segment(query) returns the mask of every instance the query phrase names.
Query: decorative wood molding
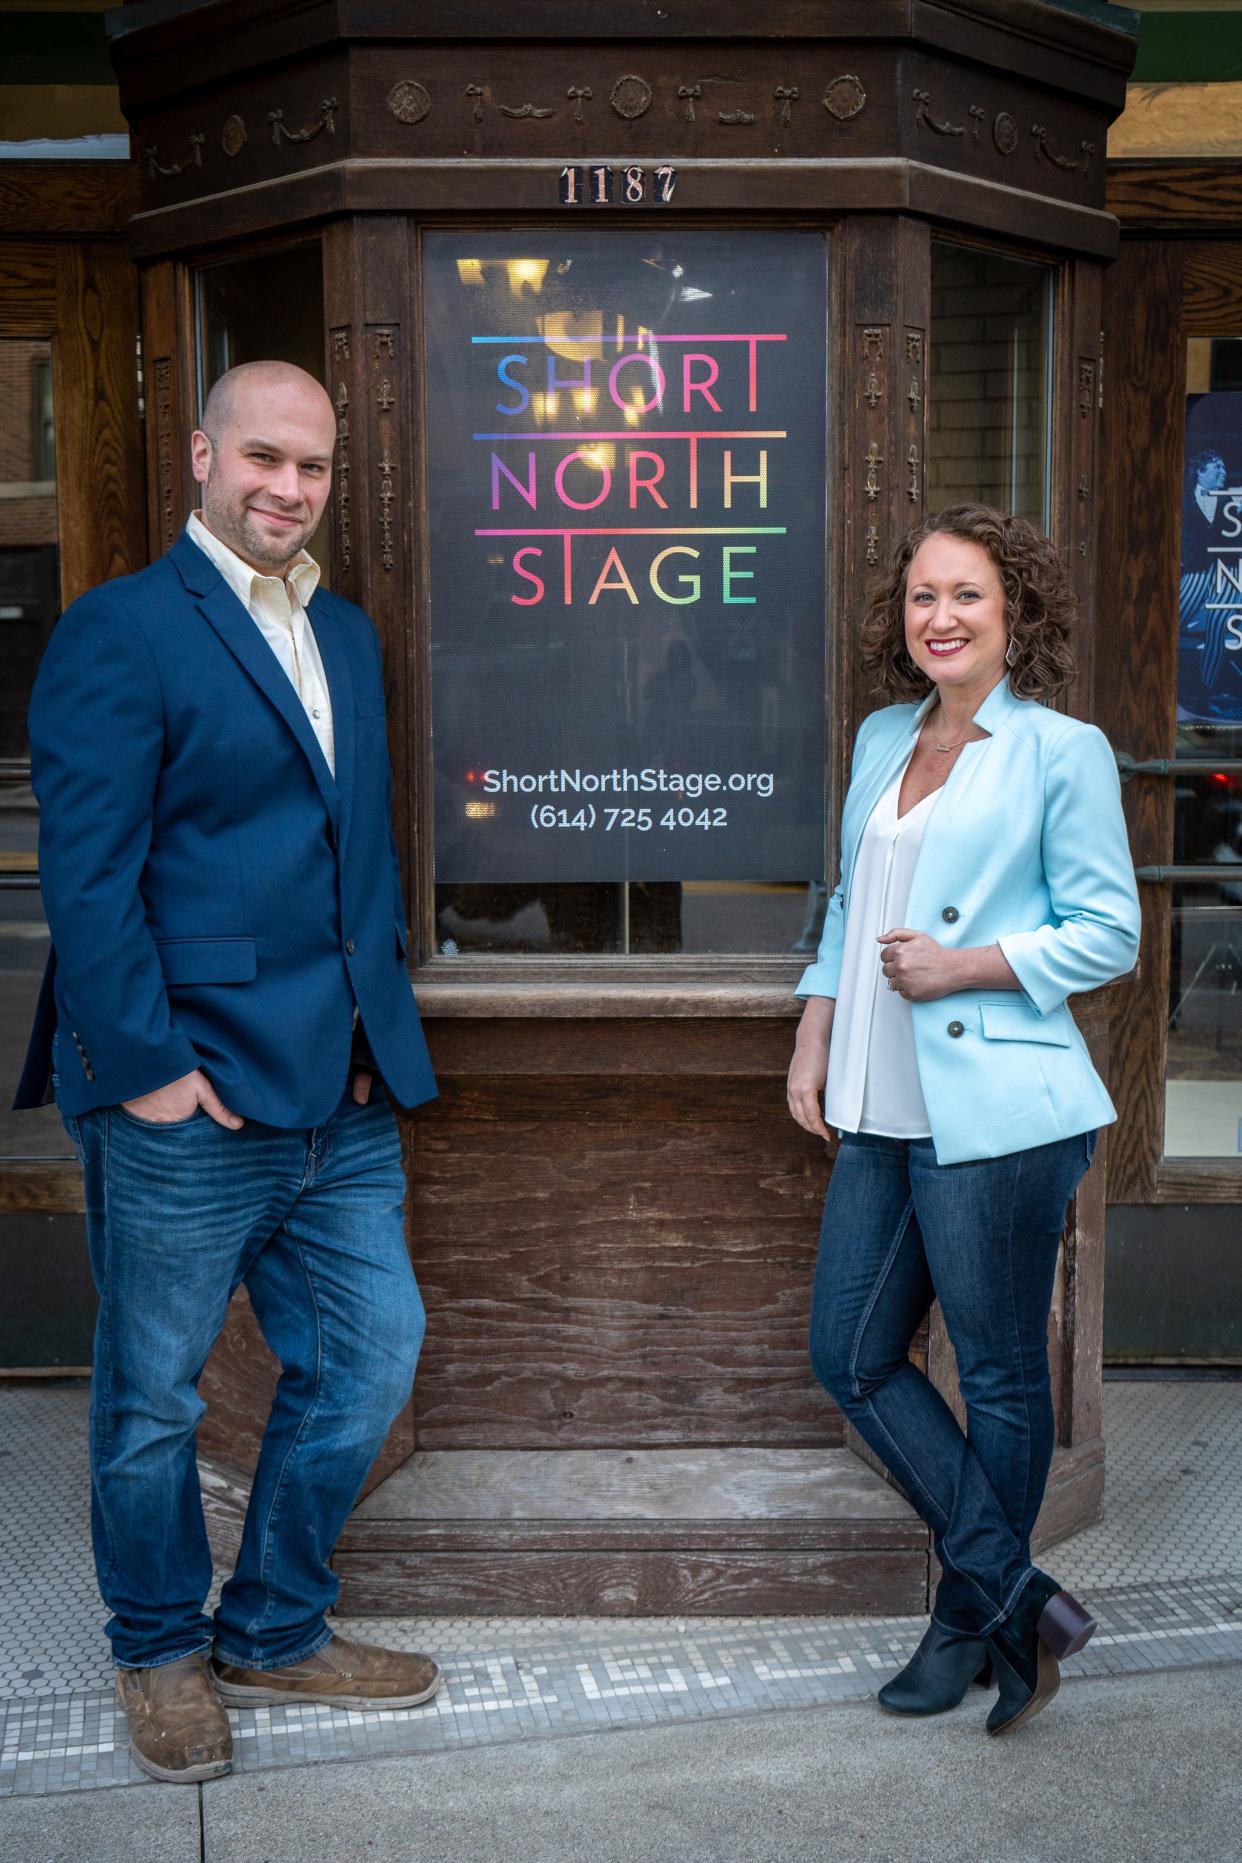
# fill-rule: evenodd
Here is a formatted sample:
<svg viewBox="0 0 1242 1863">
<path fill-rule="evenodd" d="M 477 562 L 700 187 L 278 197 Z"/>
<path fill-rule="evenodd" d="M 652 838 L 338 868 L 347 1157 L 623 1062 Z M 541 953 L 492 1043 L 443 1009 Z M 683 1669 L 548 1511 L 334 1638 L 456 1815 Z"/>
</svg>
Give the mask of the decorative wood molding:
<svg viewBox="0 0 1242 1863">
<path fill-rule="evenodd" d="M 428 92 L 422 84 L 413 80 L 400 80 L 389 92 L 386 99 L 386 105 L 390 113 L 398 120 L 409 125 L 416 125 L 424 120 L 431 110 L 431 100 Z"/>
<path fill-rule="evenodd" d="M 824 92 L 822 100 L 825 110 L 837 121 L 850 121 L 862 112 L 867 102 L 867 93 L 856 73 L 845 73 L 831 81 Z"/>
<path fill-rule="evenodd" d="M 916 128 L 925 126 L 938 135 L 953 138 L 963 136 L 965 132 L 965 125 L 956 125 L 946 121 L 937 121 L 931 114 L 931 96 L 927 91 L 916 88 L 911 92 L 916 106 L 915 115 Z"/>
<path fill-rule="evenodd" d="M 632 73 L 621 76 L 614 82 L 609 95 L 610 105 L 617 115 L 626 121 L 633 121 L 642 117 L 650 108 L 654 95 L 652 87 L 643 77 Z"/>
<path fill-rule="evenodd" d="M 284 121 L 285 112 L 282 108 L 268 112 L 267 119 L 272 129 L 272 142 L 278 149 L 283 142 L 300 144 L 312 141 L 325 131 L 330 135 L 335 135 L 335 113 L 340 108 L 339 101 L 334 95 L 322 99 L 320 119 L 305 125 L 300 130 L 289 130 Z"/>
<path fill-rule="evenodd" d="M 179 514 L 176 507 L 176 439 L 173 413 L 174 405 L 174 365 L 172 357 L 162 356 L 152 360 L 150 365 L 155 424 L 155 452 L 159 522 L 159 541 L 164 551 L 172 547 L 179 532 Z"/>
<path fill-rule="evenodd" d="M 206 138 L 204 132 L 196 131 L 189 135 L 189 153 L 180 161 L 164 164 L 160 162 L 157 148 L 151 145 L 143 150 L 143 157 L 148 176 L 152 180 L 158 177 L 177 177 L 191 167 L 199 168 L 203 166 L 203 148 Z"/>
</svg>

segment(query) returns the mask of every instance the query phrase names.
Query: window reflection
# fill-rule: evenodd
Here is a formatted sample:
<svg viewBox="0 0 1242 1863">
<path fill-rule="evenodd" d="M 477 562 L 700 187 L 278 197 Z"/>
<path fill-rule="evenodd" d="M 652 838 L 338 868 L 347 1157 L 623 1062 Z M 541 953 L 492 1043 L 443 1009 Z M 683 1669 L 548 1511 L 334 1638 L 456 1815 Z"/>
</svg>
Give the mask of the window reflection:
<svg viewBox="0 0 1242 1863">
<path fill-rule="evenodd" d="M 322 268 L 319 244 L 300 244 L 203 268 L 196 274 L 196 362 L 200 413 L 210 388 L 228 369 L 248 362 L 270 359 L 297 364 L 322 383 L 325 377 Z M 329 514 L 327 509 L 307 547 L 329 581 L 331 572 Z"/>
<path fill-rule="evenodd" d="M 1046 530 L 1050 512 L 1050 366 L 1052 327 L 1052 267 L 937 240 L 932 244 L 931 297 L 932 310 L 927 493 L 931 512 L 960 502 L 980 502 L 1023 515 Z"/>
</svg>

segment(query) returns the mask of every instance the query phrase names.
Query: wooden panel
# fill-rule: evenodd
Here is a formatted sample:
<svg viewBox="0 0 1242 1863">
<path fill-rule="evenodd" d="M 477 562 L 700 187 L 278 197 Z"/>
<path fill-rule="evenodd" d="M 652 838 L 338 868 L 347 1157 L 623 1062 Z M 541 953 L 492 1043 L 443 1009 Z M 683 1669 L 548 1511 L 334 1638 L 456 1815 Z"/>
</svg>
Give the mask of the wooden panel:
<svg viewBox="0 0 1242 1863">
<path fill-rule="evenodd" d="M 1077 260 L 1064 268 L 1058 293 L 1054 393 L 1052 537 L 1068 566 L 1079 605 L 1073 644 L 1078 677 L 1061 702 L 1075 717 L 1093 718 L 1095 630 L 1095 539 L 1097 512 L 1097 448 L 1103 361 L 1101 351 L 1102 269 L 1089 260 Z"/>
<path fill-rule="evenodd" d="M 1183 254 L 1183 307 L 1184 327 L 1187 335 L 1236 336 L 1242 334 L 1242 249 L 1235 239 L 1228 243 L 1197 241 L 1186 243 Z M 1242 218 L 1242 175 L 1240 171 L 1238 179 L 1235 210 Z"/>
<path fill-rule="evenodd" d="M 756 1077 L 784 1083 L 791 1055 L 798 1006 L 791 996 L 786 1016 L 780 1021 L 729 1022 L 677 1020 L 672 1031 L 667 1021 L 648 1019 L 610 1023 L 558 1020 L 535 1026 L 523 1018 L 429 1022 L 426 1031 L 437 1076 L 462 1078 L 513 1075 L 582 1077 L 636 1075 L 655 1076 Z M 784 1104 L 784 1094 L 768 1087 L 764 1098 Z"/>
<path fill-rule="evenodd" d="M 1162 1161 L 1158 1170 L 1155 1201 L 1162 1203 L 1197 1204 L 1242 1202 L 1242 1161 L 1221 1159 L 1174 1159 Z"/>
<path fill-rule="evenodd" d="M 883 700 L 868 689 L 859 668 L 855 643 L 869 587 L 906 531 L 926 515 L 925 488 L 928 340 L 930 325 L 930 235 L 927 226 L 908 220 L 863 217 L 846 222 L 838 236 L 845 298 L 837 373 L 839 384 L 839 516 L 838 609 L 848 623 L 830 630 L 836 643 L 835 714 L 842 728 L 836 756 L 837 795 L 845 795 L 854 735 L 864 716 Z"/>
<path fill-rule="evenodd" d="M 1176 162 L 1109 164 L 1107 206 L 1129 233 L 1165 231 L 1175 237 L 1193 233 L 1224 233 L 1236 237 L 1242 188 L 1242 163 L 1234 161 L 1208 162 Z"/>
<path fill-rule="evenodd" d="M 911 1507 L 845 1449 L 730 1448 L 726 1449 L 420 1452 L 354 1512 L 347 1544 L 360 1550 L 376 1543 L 369 1537 L 376 1527 L 431 1526 L 462 1531 L 485 1522 L 492 1529 L 505 1528 L 509 1545 L 536 1545 L 571 1523 L 601 1544 L 623 1525 L 641 1529 L 650 1537 L 705 1526 L 743 1536 L 759 1526 L 800 1526 L 830 1536 L 813 1542 L 820 1545 L 854 1545 L 880 1521 L 900 1527 L 904 1536 L 894 1544 L 919 1545 L 926 1534 Z"/>
<path fill-rule="evenodd" d="M 141 435 L 138 415 L 136 350 L 139 322 L 136 275 L 123 245 L 103 242 L 66 242 L 58 248 L 59 325 L 55 349 L 55 406 L 58 479 L 68 494 L 59 500 L 61 598 L 67 603 L 98 583 L 138 570 L 147 561 Z"/>
<path fill-rule="evenodd" d="M 814 1381 L 806 1359 L 806 1330 L 826 1166 L 823 1149 L 790 1122 L 778 1084 L 716 1077 L 706 1080 L 554 1077 L 442 1081 L 442 1099 L 403 1122 L 410 1144 L 412 1251 L 430 1322 L 414 1398 L 419 1445 L 430 1448 L 648 1446 L 699 1443 L 827 1444 L 840 1441 L 840 1415 Z"/>
<path fill-rule="evenodd" d="M 58 313 L 56 248 L 48 244 L 0 245 L 0 334 L 8 338 L 24 337 L 49 338 L 56 330 Z"/>
<path fill-rule="evenodd" d="M 142 323 L 146 403 L 148 524 L 151 559 L 162 555 L 173 545 L 197 499 L 190 467 L 190 437 L 197 419 L 194 377 L 195 340 L 188 269 L 168 260 L 144 268 L 141 281 Z"/>
<path fill-rule="evenodd" d="M 31 234 L 43 238 L 53 235 L 100 236 L 123 234 L 139 195 L 139 171 L 136 163 L 48 161 L 0 164 L 0 234 Z"/>
<path fill-rule="evenodd" d="M 914 1551 L 705 1553 L 670 1549 L 658 1552 L 590 1552 L 407 1554 L 340 1553 L 333 1562 L 342 1584 L 336 1610 L 343 1615 L 631 1615 L 914 1614 L 926 1610 L 928 1554 Z"/>
<path fill-rule="evenodd" d="M 0 1215 L 18 1211 L 48 1214 L 77 1214 L 85 1210 L 82 1171 L 74 1158 L 62 1160 L 6 1160 L 0 1168 Z"/>
<path fill-rule="evenodd" d="M 1167 756 L 1172 748 L 1176 683 L 1180 488 L 1184 417 L 1184 343 L 1181 324 L 1182 250 L 1173 241 L 1128 241 L 1105 281 L 1104 324 L 1107 331 L 1107 384 L 1101 434 L 1101 456 L 1109 465 L 1101 512 L 1097 593 L 1096 718 L 1116 749 L 1140 759 Z M 1143 926 L 1138 979 L 1117 1000 L 1110 1033 L 1111 1075 L 1119 1117 L 1110 1141 L 1109 1195 L 1112 1202 L 1145 1201 L 1153 1194 L 1162 1145 L 1169 923 L 1167 888 L 1142 886 Z M 1172 857 L 1172 784 L 1158 779 L 1136 778 L 1122 792 L 1135 865 L 1166 863 Z M 1142 518 L 1136 522 L 1135 487 L 1142 487 Z"/>
</svg>

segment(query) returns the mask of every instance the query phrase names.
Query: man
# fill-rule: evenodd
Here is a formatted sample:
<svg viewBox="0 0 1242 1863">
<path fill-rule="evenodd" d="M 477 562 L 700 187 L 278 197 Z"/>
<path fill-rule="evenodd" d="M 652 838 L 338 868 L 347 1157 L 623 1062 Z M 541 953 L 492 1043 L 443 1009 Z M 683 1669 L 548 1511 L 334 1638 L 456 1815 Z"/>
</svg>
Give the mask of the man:
<svg viewBox="0 0 1242 1863">
<path fill-rule="evenodd" d="M 326 1560 L 392 1420 L 409 1395 L 425 1320 L 402 1236 L 403 1174 L 395 1119 L 374 1074 L 404 1107 L 436 1092 L 408 981 L 379 646 L 368 617 L 317 586 L 320 572 L 305 548 L 329 496 L 336 421 L 325 390 L 300 369 L 269 361 L 232 369 L 212 390 L 191 450 L 203 503 L 170 553 L 146 570 L 92 590 L 63 614 L 43 659 L 29 714 L 33 778 L 41 808 L 40 875 L 53 947 L 17 1105 L 56 1097 L 84 1166 L 89 1247 L 100 1298 L 91 1405 L 92 1521 L 96 1562 L 134 1755 L 157 1778 L 193 1782 L 228 1770 L 232 1753 L 224 1703 L 321 1701 L 375 1708 L 413 1705 L 434 1695 L 440 1676 L 429 1658 L 346 1644 L 324 1622 L 338 1590 Z M 195 1460 L 199 1375 L 240 1282 L 283 1369 L 260 1454 L 236 1567 L 212 1621 L 203 1611 L 212 1576 Z"/>
</svg>

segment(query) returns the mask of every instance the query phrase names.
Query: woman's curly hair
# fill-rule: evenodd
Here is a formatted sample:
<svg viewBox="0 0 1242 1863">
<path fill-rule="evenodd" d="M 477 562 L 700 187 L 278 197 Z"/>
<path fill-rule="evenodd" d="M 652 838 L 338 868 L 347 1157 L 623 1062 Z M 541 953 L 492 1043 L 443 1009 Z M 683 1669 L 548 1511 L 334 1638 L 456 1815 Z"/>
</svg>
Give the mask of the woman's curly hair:
<svg viewBox="0 0 1242 1863">
<path fill-rule="evenodd" d="M 860 635 L 862 666 L 891 701 L 923 699 L 934 684 L 917 666 L 906 649 L 904 611 L 908 569 L 919 546 L 933 534 L 944 534 L 978 544 L 994 563 L 1003 585 L 1012 659 L 1008 672 L 1009 687 L 1016 697 L 1047 700 L 1072 682 L 1075 669 L 1070 643 L 1077 602 L 1065 568 L 1052 543 L 1028 520 L 977 503 L 951 506 L 918 525 L 902 540 L 885 575 L 871 587 Z"/>
</svg>

